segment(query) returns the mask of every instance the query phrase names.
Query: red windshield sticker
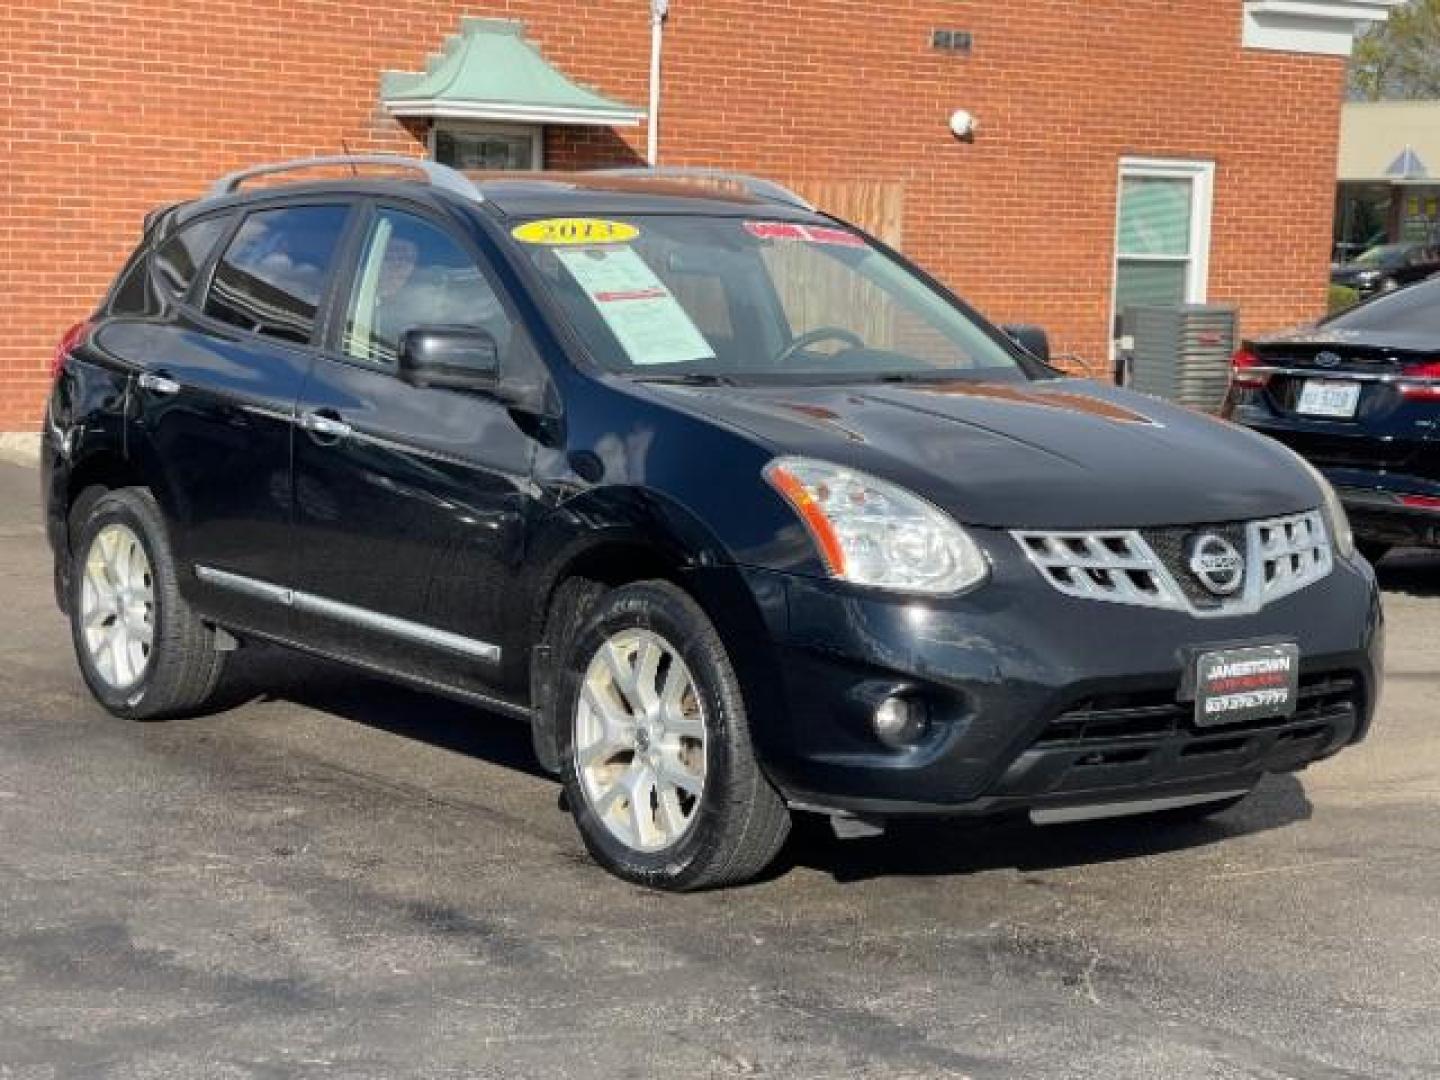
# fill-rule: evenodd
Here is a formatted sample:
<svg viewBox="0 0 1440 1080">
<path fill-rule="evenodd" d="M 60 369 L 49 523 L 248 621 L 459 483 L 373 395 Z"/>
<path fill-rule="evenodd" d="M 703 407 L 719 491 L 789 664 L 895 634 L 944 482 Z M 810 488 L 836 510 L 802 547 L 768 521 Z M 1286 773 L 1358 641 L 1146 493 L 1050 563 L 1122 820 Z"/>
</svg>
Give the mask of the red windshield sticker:
<svg viewBox="0 0 1440 1080">
<path fill-rule="evenodd" d="M 615 302 L 633 300 L 649 300 L 663 298 L 668 295 L 663 288 L 650 288 L 625 291 L 607 291 L 594 294 L 594 300 L 601 302 Z"/>
<path fill-rule="evenodd" d="M 845 230 L 831 227 L 805 225 L 796 223 L 776 222 L 752 222 L 743 225 L 748 233 L 760 239 L 796 241 L 862 248 L 866 246 L 862 238 Z"/>
<path fill-rule="evenodd" d="M 751 234 L 761 239 L 782 240 L 803 240 L 807 239 L 804 228 L 795 224 L 776 222 L 746 222 L 744 227 Z"/>
<path fill-rule="evenodd" d="M 861 237 L 842 229 L 827 227 L 806 227 L 812 241 L 827 244 L 850 247 L 864 247 L 865 243 Z"/>
</svg>

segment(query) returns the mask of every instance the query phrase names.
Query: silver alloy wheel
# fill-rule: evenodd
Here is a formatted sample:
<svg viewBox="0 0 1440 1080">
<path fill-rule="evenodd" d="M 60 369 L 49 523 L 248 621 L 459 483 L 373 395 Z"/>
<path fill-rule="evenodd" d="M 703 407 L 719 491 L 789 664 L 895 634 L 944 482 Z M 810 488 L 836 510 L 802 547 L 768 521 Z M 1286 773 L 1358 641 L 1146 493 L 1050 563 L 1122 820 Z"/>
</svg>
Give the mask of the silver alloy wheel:
<svg viewBox="0 0 1440 1080">
<path fill-rule="evenodd" d="M 654 631 L 636 628 L 619 631 L 604 642 L 592 658 L 585 673 L 575 717 L 574 748 L 576 772 L 589 807 L 613 836 L 633 850 L 652 853 L 673 847 L 692 826 L 703 794 L 706 774 L 706 725 L 697 685 L 678 651 Z"/>
<path fill-rule="evenodd" d="M 153 649 L 155 609 L 154 584 L 150 563 L 139 536 L 126 525 L 114 523 L 104 526 L 92 540 L 84 562 L 80 606 L 81 635 L 93 667 L 104 683 L 120 691 L 137 684 L 147 669 Z"/>
</svg>

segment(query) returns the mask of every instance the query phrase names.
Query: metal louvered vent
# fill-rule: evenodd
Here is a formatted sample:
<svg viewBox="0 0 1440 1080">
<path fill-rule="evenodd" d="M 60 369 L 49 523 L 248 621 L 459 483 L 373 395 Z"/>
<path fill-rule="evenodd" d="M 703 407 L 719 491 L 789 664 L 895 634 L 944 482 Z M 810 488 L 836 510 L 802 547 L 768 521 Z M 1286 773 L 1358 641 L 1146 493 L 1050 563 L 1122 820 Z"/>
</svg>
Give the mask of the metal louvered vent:
<svg viewBox="0 0 1440 1080">
<path fill-rule="evenodd" d="M 1015 532 L 1015 536 L 1030 559 L 1057 590 L 1069 596 L 1159 607 L 1181 608 L 1185 602 L 1172 579 L 1144 539 L 1135 531 L 1111 532 Z"/>
<path fill-rule="evenodd" d="M 1319 511 L 1253 523 L 1251 541 L 1252 562 L 1258 562 L 1261 568 L 1259 590 L 1261 603 L 1295 592 L 1324 577 L 1331 571 L 1333 564 L 1331 547 L 1322 516 Z"/>
<path fill-rule="evenodd" d="M 1333 554 L 1322 515 L 1319 510 L 1247 523 L 1160 529 L 1087 531 L 1016 531 L 1012 533 L 1031 562 L 1054 589 L 1070 597 L 1182 611 L 1202 617 L 1253 613 L 1268 603 L 1291 594 L 1325 577 L 1333 568 Z M 1231 596 L 1212 594 L 1189 564 L 1186 553 L 1193 538 L 1212 536 L 1235 540 L 1245 559 L 1243 585 Z"/>
</svg>

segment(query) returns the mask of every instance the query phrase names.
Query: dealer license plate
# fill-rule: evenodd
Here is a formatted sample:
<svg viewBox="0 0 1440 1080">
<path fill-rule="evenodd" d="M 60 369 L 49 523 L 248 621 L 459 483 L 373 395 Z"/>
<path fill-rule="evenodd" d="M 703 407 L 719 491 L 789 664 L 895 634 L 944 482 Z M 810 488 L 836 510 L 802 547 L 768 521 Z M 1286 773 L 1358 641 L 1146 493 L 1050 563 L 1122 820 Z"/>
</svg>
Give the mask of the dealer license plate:
<svg viewBox="0 0 1440 1080">
<path fill-rule="evenodd" d="M 1309 379 L 1302 385 L 1296 409 L 1301 414 L 1339 418 L 1353 418 L 1356 412 L 1361 391 L 1361 383 L 1321 379 Z"/>
<path fill-rule="evenodd" d="M 1294 713 L 1298 694 L 1300 652 L 1297 645 L 1286 643 L 1210 651 L 1200 655 L 1196 662 L 1195 724 L 1200 727 L 1227 725 L 1257 719 L 1288 716 Z"/>
</svg>

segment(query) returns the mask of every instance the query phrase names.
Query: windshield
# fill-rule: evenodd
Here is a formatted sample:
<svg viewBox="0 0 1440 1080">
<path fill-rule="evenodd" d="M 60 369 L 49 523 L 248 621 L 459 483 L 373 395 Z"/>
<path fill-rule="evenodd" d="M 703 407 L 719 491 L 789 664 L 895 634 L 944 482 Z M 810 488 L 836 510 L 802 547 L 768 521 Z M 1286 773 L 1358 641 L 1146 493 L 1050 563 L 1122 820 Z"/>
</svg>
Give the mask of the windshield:
<svg viewBox="0 0 1440 1080">
<path fill-rule="evenodd" d="M 1379 332 L 1428 336 L 1436 338 L 1436 347 L 1440 349 L 1440 281 L 1428 281 L 1386 294 L 1342 312 L 1321 324 L 1330 328 L 1351 331 Z"/>
<path fill-rule="evenodd" d="M 1389 265 L 1399 261 L 1409 249 L 1410 245 L 1394 244 L 1386 244 L 1370 248 L 1359 255 L 1353 261 L 1354 265 L 1367 266 L 1378 266 Z"/>
<path fill-rule="evenodd" d="M 609 370 L 646 378 L 709 378 L 755 381 L 1027 377 L 1019 361 L 981 325 L 900 264 L 848 229 L 757 219 L 648 215 L 614 219 L 546 219 L 517 225 L 511 232 L 600 364 Z"/>
</svg>

